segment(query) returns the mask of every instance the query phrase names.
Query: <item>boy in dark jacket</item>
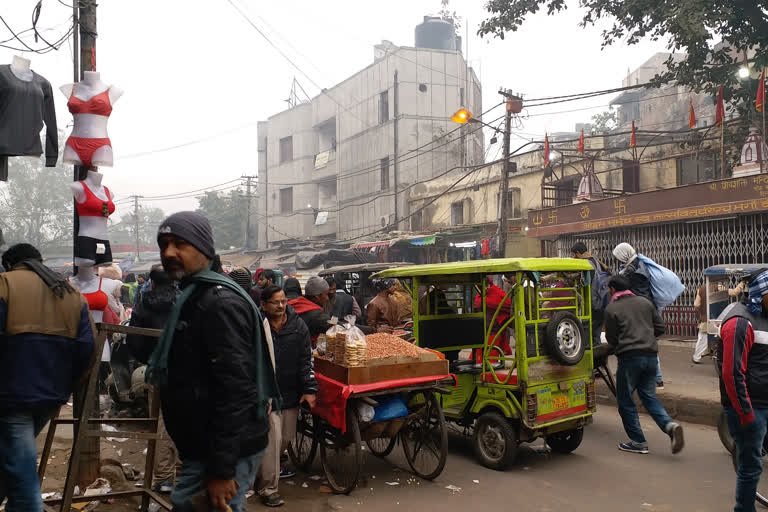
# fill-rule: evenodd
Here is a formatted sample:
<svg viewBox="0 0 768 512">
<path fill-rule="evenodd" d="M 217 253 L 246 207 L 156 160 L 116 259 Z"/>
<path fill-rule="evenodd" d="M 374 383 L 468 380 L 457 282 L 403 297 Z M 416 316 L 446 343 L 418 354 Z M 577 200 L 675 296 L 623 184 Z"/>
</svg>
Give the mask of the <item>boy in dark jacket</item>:
<svg viewBox="0 0 768 512">
<path fill-rule="evenodd" d="M 288 303 L 284 292 L 280 287 L 272 285 L 262 289 L 261 306 L 269 324 L 274 348 L 277 381 L 283 401 L 281 410 L 270 413 L 270 430 L 267 451 L 262 461 L 257 489 L 263 504 L 270 507 L 277 507 L 283 504 L 284 500 L 278 493 L 278 483 L 281 475 L 280 464 L 280 457 L 296 434 L 298 407 L 305 401 L 310 407 L 314 407 L 318 388 L 313 369 L 311 340 L 309 330 L 293 308 Z"/>
<path fill-rule="evenodd" d="M 618 406 L 625 430 L 631 440 L 619 444 L 619 450 L 642 454 L 648 454 L 648 445 L 640 424 L 636 407 L 632 397 L 636 390 L 644 406 L 662 431 L 671 437 L 672 454 L 681 451 L 684 443 L 682 427 L 671 419 L 656 396 L 655 376 L 657 369 L 658 337 L 665 332 L 664 324 L 654 305 L 647 298 L 636 296 L 630 289 L 631 285 L 628 279 L 622 276 L 614 276 L 609 283 L 611 302 L 606 309 L 606 338 L 619 359 L 616 377 Z"/>
</svg>

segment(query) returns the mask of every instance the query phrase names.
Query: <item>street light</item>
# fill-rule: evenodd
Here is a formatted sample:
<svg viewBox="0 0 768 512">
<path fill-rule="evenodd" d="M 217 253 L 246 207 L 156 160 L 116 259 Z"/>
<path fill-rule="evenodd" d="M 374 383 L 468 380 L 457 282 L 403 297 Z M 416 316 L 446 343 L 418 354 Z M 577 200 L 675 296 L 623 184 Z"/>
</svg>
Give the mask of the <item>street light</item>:
<svg viewBox="0 0 768 512">
<path fill-rule="evenodd" d="M 471 112 L 463 107 L 458 110 L 451 116 L 451 120 L 459 124 L 465 124 L 473 119 Z"/>
<path fill-rule="evenodd" d="M 747 66 L 743 66 L 738 70 L 738 74 L 739 78 L 744 79 L 748 78 L 750 75 L 750 70 Z"/>
</svg>

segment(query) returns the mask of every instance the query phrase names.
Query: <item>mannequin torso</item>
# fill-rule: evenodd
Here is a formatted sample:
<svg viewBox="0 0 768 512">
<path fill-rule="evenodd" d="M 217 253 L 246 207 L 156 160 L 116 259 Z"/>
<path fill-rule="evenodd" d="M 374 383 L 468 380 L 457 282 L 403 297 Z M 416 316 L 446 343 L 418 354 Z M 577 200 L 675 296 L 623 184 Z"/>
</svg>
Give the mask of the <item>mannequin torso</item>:
<svg viewBox="0 0 768 512">
<path fill-rule="evenodd" d="M 86 71 L 83 80 L 75 84 L 67 84 L 60 87 L 61 92 L 69 99 L 68 105 L 73 112 L 74 124 L 70 139 L 64 149 L 63 158 L 65 162 L 74 164 L 111 166 L 113 162 L 112 148 L 108 138 L 107 125 L 109 113 L 105 111 L 103 115 L 95 113 L 83 113 L 72 110 L 89 110 L 88 103 L 99 101 L 99 106 L 111 110 L 111 106 L 115 104 L 124 92 L 117 87 L 108 85 L 101 81 L 99 73 Z M 79 147 L 75 139 L 100 139 L 102 143 L 96 143 L 96 148 L 88 152 Z"/>
<path fill-rule="evenodd" d="M 111 307 L 111 297 L 118 293 L 122 283 L 112 279 L 104 278 L 100 278 L 97 274 L 95 267 L 79 267 L 78 274 L 69 280 L 72 285 L 81 293 L 85 296 L 89 303 L 89 307 L 92 318 L 95 323 L 103 322 L 104 308 Z M 101 361 L 109 361 L 111 353 L 109 344 L 105 343 Z"/>
<path fill-rule="evenodd" d="M 70 185 L 75 199 L 78 204 L 84 204 L 88 197 L 85 187 L 100 200 L 106 202 L 115 200 L 110 190 L 108 196 L 106 187 L 102 186 L 103 175 L 97 172 L 89 171 L 86 179 L 81 182 L 75 182 Z M 78 236 L 85 236 L 103 240 L 107 240 L 107 229 L 108 217 L 100 216 L 81 216 L 79 219 L 79 227 Z"/>
</svg>

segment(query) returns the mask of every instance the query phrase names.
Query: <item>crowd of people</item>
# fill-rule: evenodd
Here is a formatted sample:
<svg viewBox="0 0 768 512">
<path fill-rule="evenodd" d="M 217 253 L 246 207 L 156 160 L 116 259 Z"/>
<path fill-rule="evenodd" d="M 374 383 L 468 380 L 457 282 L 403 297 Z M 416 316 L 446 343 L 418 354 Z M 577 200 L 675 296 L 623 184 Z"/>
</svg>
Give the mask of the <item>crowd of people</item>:
<svg viewBox="0 0 768 512">
<path fill-rule="evenodd" d="M 158 492 L 169 492 L 174 509 L 187 510 L 203 495 L 215 509 L 243 511 L 245 493 L 253 487 L 265 506 L 277 507 L 285 503 L 279 492 L 279 479 L 294 474 L 283 459 L 288 443 L 295 435 L 299 407 L 316 405 L 318 386 L 312 365 L 315 339 L 328 329 L 331 317 L 353 317 L 369 332 L 392 332 L 412 315 L 410 296 L 395 279 L 375 281 L 377 294 L 368 304 L 359 304 L 340 277 L 311 277 L 302 289 L 298 279 L 288 277 L 281 288 L 275 271 L 237 268 L 225 273 L 215 252 L 211 223 L 197 212 L 179 212 L 160 224 L 157 239 L 162 261 L 147 276 L 111 275 L 108 279 L 124 279 L 119 297 L 113 291 L 109 304 L 118 320 L 127 315 L 125 304 L 131 308 L 130 325 L 163 330 L 159 338 L 131 334 L 125 341 L 136 359 L 146 364 L 146 382 L 160 391 L 161 433 L 153 486 Z M 94 326 L 86 298 L 64 278 L 43 265 L 40 251 L 28 244 L 17 244 L 3 253 L 0 277 L 0 437 L 0 503 L 7 497 L 6 512 L 43 512 L 36 463 L 35 437 L 98 363 Z M 655 394 L 660 381 L 657 338 L 665 332 L 645 263 L 629 244 L 619 244 L 612 253 L 621 264 L 619 273 L 604 280 L 609 270 L 580 243 L 571 249 L 574 257 L 588 260 L 593 267 L 592 328 L 596 345 L 602 332 L 618 358 L 617 397 L 619 412 L 629 440 L 618 445 L 622 451 L 644 454 L 649 452 L 632 395 L 636 392 L 656 424 L 670 437 L 673 454 L 684 448 L 683 428 L 670 418 Z M 738 456 L 737 510 L 751 510 L 761 471 L 761 451 L 768 424 L 768 319 L 768 270 L 750 278 L 747 300 L 730 310 L 722 325 L 720 345 L 721 395 Z M 490 309 L 503 308 L 499 326 L 512 311 L 504 290 L 491 283 L 486 296 Z M 425 304 L 437 311 L 451 307 L 440 290 L 432 288 L 424 292 Z M 494 336 L 504 353 L 511 349 L 504 335 Z M 504 276 L 504 287 L 514 286 L 514 276 Z M 104 274 L 120 270 L 106 267 Z"/>
</svg>

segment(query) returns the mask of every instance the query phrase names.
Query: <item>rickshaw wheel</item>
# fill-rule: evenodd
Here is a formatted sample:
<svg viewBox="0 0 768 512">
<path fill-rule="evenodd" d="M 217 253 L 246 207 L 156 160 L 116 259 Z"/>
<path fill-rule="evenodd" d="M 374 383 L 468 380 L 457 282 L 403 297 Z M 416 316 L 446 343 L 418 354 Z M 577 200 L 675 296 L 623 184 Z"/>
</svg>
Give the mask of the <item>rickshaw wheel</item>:
<svg viewBox="0 0 768 512">
<path fill-rule="evenodd" d="M 575 429 L 556 433 L 546 437 L 546 442 L 554 452 L 562 454 L 569 454 L 578 448 L 583 439 L 584 430 L 582 426 Z"/>
<path fill-rule="evenodd" d="M 400 432 L 401 439 L 405 455 L 409 465 L 415 474 L 430 481 L 440 475 L 446 464 L 448 452 L 448 436 L 444 414 L 434 393 L 420 391 L 411 394 L 409 402 L 413 403 L 415 398 L 423 395 L 423 400 L 417 400 L 413 408 L 409 405 L 412 410 L 408 420 Z"/>
<path fill-rule="evenodd" d="M 505 469 L 514 462 L 518 451 L 518 436 L 516 430 L 505 417 L 495 412 L 486 412 L 476 420 L 473 438 L 475 453 L 480 462 L 488 468 L 501 471 Z"/>
<path fill-rule="evenodd" d="M 735 450 L 735 442 L 729 431 L 725 411 L 723 410 L 719 416 L 717 428 L 719 437 L 723 445 L 728 452 L 732 454 Z"/>
<path fill-rule="evenodd" d="M 579 320 L 574 314 L 569 311 L 557 311 L 551 318 L 546 325 L 545 336 L 544 340 L 548 354 L 563 365 L 574 365 L 578 363 L 582 360 L 586 347 L 585 343 L 586 337 L 582 326 Z"/>
<path fill-rule="evenodd" d="M 288 449 L 289 457 L 296 468 L 307 471 L 311 466 L 316 454 L 318 443 L 315 434 L 317 421 L 308 408 L 300 406 L 297 422 L 296 434 L 293 440 L 291 440 Z"/>
<path fill-rule="evenodd" d="M 371 453 L 378 457 L 385 457 L 391 454 L 396 444 L 397 436 L 393 437 L 383 437 L 367 440 L 366 443 Z"/>
<path fill-rule="evenodd" d="M 351 400 L 346 409 L 347 431 L 343 434 L 339 431 L 325 424 L 319 429 L 320 435 L 320 452 L 322 465 L 330 487 L 336 494 L 348 494 L 356 487 L 363 462 L 363 456 L 361 446 L 361 434 L 355 409 Z"/>
</svg>

